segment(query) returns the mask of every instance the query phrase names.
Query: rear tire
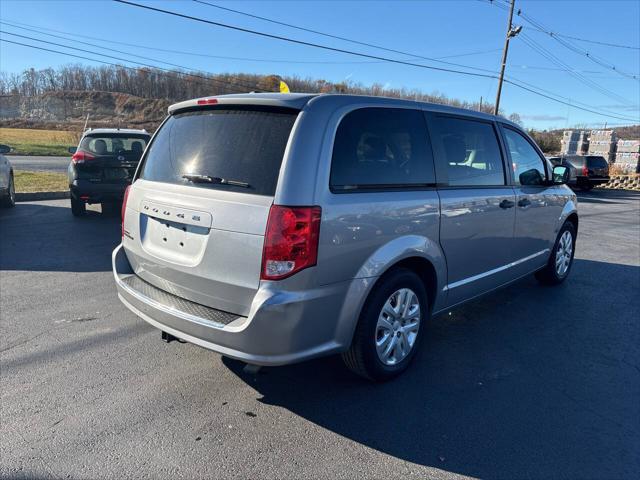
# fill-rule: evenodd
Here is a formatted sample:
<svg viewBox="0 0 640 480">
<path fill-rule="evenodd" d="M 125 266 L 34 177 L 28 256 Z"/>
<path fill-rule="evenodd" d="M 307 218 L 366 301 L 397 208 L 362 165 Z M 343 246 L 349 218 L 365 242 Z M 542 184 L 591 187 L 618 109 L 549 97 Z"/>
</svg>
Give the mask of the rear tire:
<svg viewBox="0 0 640 480">
<path fill-rule="evenodd" d="M 535 274 L 536 277 L 539 282 L 546 285 L 557 285 L 563 282 L 569 275 L 573 262 L 575 252 L 576 238 L 576 232 L 575 227 L 572 222 L 566 221 L 559 232 L 555 244 L 546 266 Z"/>
<path fill-rule="evenodd" d="M 86 203 L 79 199 L 77 199 L 73 196 L 71 196 L 71 210 L 73 215 L 77 217 L 82 216 L 86 213 Z"/>
<path fill-rule="evenodd" d="M 8 191 L 7 196 L 1 199 L 0 205 L 5 208 L 11 208 L 15 206 L 16 199 L 15 190 L 15 186 L 13 173 L 11 171 L 9 179 Z"/>
<path fill-rule="evenodd" d="M 380 280 L 369 295 L 361 313 L 350 348 L 342 356 L 344 362 L 349 369 L 360 376 L 376 381 L 386 381 L 398 376 L 407 368 L 419 348 L 422 335 L 429 318 L 428 297 L 422 280 L 413 271 L 402 268 L 391 271 Z"/>
</svg>

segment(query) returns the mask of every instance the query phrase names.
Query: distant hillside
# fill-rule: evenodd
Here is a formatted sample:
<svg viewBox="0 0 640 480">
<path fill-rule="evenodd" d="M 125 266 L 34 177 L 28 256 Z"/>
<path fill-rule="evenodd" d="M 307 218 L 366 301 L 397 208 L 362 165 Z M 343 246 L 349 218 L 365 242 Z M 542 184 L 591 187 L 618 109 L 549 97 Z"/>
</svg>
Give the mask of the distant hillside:
<svg viewBox="0 0 640 480">
<path fill-rule="evenodd" d="M 49 129 L 54 125 L 82 124 L 89 113 L 91 126 L 115 125 L 120 126 L 144 126 L 152 131 L 166 114 L 166 107 L 171 103 L 192 98 L 242 92 L 278 92 L 280 80 L 284 80 L 293 92 L 347 93 L 406 98 L 479 110 L 481 104 L 453 99 L 437 92 L 428 93 L 400 88 L 385 88 L 380 84 L 365 86 L 351 82 L 332 83 L 321 79 L 306 79 L 273 75 L 237 74 L 220 74 L 212 75 L 199 72 L 168 72 L 147 68 L 133 69 L 111 66 L 97 67 L 73 65 L 56 69 L 28 70 L 20 74 L 0 73 L 0 125 L 17 127 L 26 126 L 33 128 L 41 125 Z M 493 106 L 485 102 L 482 106 L 483 111 L 492 112 Z"/>
<path fill-rule="evenodd" d="M 295 92 L 346 93 L 404 98 L 449 105 L 492 113 L 493 105 L 489 103 L 468 102 L 450 98 L 437 92 L 428 93 L 400 88 L 385 88 L 380 83 L 367 86 L 351 82 L 334 83 L 319 79 L 250 74 L 208 74 L 200 72 L 170 72 L 146 68 L 133 69 L 115 66 L 94 66 L 68 65 L 57 69 L 27 70 L 20 74 L 8 74 L 0 72 L 0 126 L 6 127 L 81 130 L 88 114 L 90 127 L 136 127 L 154 131 L 166 114 L 167 106 L 177 101 L 205 96 L 254 91 L 278 92 L 281 79 Z M 559 151 L 562 130 L 532 132 L 545 152 Z M 640 139 L 640 126 L 616 128 L 619 138 Z M 520 116 L 514 112 L 508 117 L 520 124 Z"/>
<path fill-rule="evenodd" d="M 0 96 L 0 125 L 21 128 L 55 128 L 61 126 L 68 129 L 70 125 L 83 125 L 89 114 L 89 125 L 93 127 L 104 126 L 135 127 L 154 130 L 166 114 L 167 108 L 171 101 L 164 99 L 149 99 L 121 93 L 111 92 L 79 91 L 53 91 L 33 96 Z"/>
</svg>

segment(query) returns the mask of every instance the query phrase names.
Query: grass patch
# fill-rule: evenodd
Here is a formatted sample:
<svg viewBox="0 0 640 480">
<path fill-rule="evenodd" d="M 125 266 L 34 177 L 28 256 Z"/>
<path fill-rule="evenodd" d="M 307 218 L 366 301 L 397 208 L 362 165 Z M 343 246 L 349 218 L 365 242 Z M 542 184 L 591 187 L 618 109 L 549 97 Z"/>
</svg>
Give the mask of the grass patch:
<svg viewBox="0 0 640 480">
<path fill-rule="evenodd" d="M 68 147 L 77 145 L 79 134 L 71 131 L 6 128 L 0 128 L 0 144 L 9 145 L 12 149 L 12 153 L 19 155 L 46 155 L 69 156 Z"/>
<path fill-rule="evenodd" d="M 68 191 L 69 185 L 67 175 L 61 173 L 41 172 L 14 170 L 14 176 L 16 192 L 31 192 L 54 191 Z"/>
</svg>

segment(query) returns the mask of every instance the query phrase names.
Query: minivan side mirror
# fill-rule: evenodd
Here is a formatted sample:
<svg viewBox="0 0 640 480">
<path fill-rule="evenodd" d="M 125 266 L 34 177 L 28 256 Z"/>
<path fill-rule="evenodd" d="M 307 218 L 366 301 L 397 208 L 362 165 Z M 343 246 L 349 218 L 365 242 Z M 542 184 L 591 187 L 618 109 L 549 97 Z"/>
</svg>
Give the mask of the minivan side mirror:
<svg viewBox="0 0 640 480">
<path fill-rule="evenodd" d="M 68 150 L 69 153 L 74 154 L 76 153 L 77 149 L 77 147 L 69 147 Z"/>
<path fill-rule="evenodd" d="M 10 152 L 11 151 L 11 147 L 7 145 L 2 144 L 1 146 L 0 144 L 0 154 L 5 154 Z"/>
<path fill-rule="evenodd" d="M 552 180 L 554 184 L 562 184 L 566 183 L 569 179 L 569 170 L 566 166 L 562 165 L 556 165 L 553 169 L 552 176 Z"/>
</svg>

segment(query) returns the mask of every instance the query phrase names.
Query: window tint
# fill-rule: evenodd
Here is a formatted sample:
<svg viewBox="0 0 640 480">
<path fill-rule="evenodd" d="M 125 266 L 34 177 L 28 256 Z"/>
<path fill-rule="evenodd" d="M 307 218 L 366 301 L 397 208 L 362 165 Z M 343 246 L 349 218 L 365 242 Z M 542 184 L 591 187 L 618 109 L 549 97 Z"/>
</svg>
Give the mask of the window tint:
<svg viewBox="0 0 640 480">
<path fill-rule="evenodd" d="M 334 145 L 330 181 L 331 187 L 337 190 L 348 190 L 360 188 L 390 187 L 397 186 L 417 186 L 435 183 L 433 161 L 426 131 L 426 123 L 422 112 L 416 110 L 377 108 L 362 108 L 347 114 L 341 122 L 337 131 Z"/>
<path fill-rule="evenodd" d="M 446 117 L 436 117 L 434 124 L 435 133 L 434 140 L 437 144 L 447 168 L 450 186 L 497 186 L 505 184 L 503 162 L 495 131 L 491 124 L 471 120 Z"/>
<path fill-rule="evenodd" d="M 84 137 L 81 142 L 80 149 L 95 155 L 119 155 L 135 157 L 139 159 L 143 152 L 149 137 L 144 135 L 136 136 L 120 135 L 115 134 L 111 135 L 89 135 Z"/>
<path fill-rule="evenodd" d="M 515 175 L 515 183 L 521 185 L 543 185 L 546 178 L 545 168 L 541 157 L 531 144 L 519 133 L 510 129 L 506 128 L 504 129 L 507 147 L 510 152 L 512 162 Z"/>
<path fill-rule="evenodd" d="M 590 156 L 588 157 L 587 158 L 587 166 L 590 168 L 604 168 L 608 167 L 608 163 L 603 157 L 599 156 Z"/>
<path fill-rule="evenodd" d="M 169 118 L 157 134 L 147 153 L 141 175 L 143 179 L 167 183 L 186 184 L 203 188 L 212 188 L 265 195 L 274 194 L 286 144 L 297 115 L 295 111 L 276 109 L 260 109 L 252 108 L 219 108 L 193 111 L 176 114 Z M 182 176 L 186 174 L 208 176 L 249 183 L 249 188 L 211 183 L 191 183 Z"/>
</svg>

